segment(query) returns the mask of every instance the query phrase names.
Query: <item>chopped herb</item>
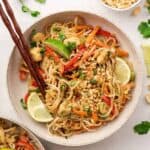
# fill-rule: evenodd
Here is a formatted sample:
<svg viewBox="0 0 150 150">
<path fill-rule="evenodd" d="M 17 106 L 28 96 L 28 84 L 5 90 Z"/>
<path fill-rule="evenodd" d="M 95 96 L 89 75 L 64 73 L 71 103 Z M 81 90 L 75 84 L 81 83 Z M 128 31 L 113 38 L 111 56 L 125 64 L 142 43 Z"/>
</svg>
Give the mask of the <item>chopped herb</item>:
<svg viewBox="0 0 150 150">
<path fill-rule="evenodd" d="M 58 37 L 60 41 L 65 41 L 63 40 L 67 37 L 62 33 L 59 33 L 59 37 Z"/>
<path fill-rule="evenodd" d="M 35 0 L 40 3 L 45 3 L 47 1 L 45 0 Z"/>
<path fill-rule="evenodd" d="M 59 27 L 53 27 L 53 31 L 56 32 L 60 32 L 61 30 L 61 28 Z"/>
<path fill-rule="evenodd" d="M 31 49 L 32 48 L 37 46 L 36 42 L 34 41 L 32 41 L 32 37 L 37 33 L 36 29 L 32 29 L 32 30 L 29 37 L 29 41 L 31 41 L 30 44 Z"/>
<path fill-rule="evenodd" d="M 150 14 L 150 6 L 148 6 L 147 9 Z"/>
<path fill-rule="evenodd" d="M 97 73 L 97 69 L 93 69 L 93 75 L 96 75 Z"/>
<path fill-rule="evenodd" d="M 150 128 L 150 122 L 148 121 L 142 121 L 142 122 L 134 126 L 134 132 L 140 134 L 140 135 L 145 134 L 147 134 L 149 132 Z"/>
<path fill-rule="evenodd" d="M 150 36 L 150 20 L 149 20 L 145 22 L 141 22 L 139 26 L 138 27 L 139 32 L 143 35 L 144 38 L 149 38 Z"/>
<path fill-rule="evenodd" d="M 30 36 L 31 38 L 37 33 L 36 29 L 32 29 Z"/>
<path fill-rule="evenodd" d="M 86 105 L 84 105 L 83 108 L 83 110 L 87 112 L 88 114 L 92 114 L 90 113 L 92 112 L 90 106 Z"/>
<path fill-rule="evenodd" d="M 74 42 L 67 42 L 69 43 L 65 46 L 71 51 L 74 50 L 76 47 L 76 43 Z"/>
<path fill-rule="evenodd" d="M 37 46 L 36 42 L 32 41 L 30 43 L 30 47 L 32 48 Z"/>
<path fill-rule="evenodd" d="M 29 12 L 31 10 L 27 7 L 29 6 L 23 5 L 22 7 L 22 11 L 25 12 Z"/>
<path fill-rule="evenodd" d="M 40 93 L 40 89 L 38 88 L 34 89 L 28 91 L 31 93 L 32 92 Z"/>
<path fill-rule="evenodd" d="M 39 11 L 34 11 L 29 8 L 27 5 L 25 5 L 24 0 L 19 0 L 22 6 L 21 8 L 22 8 L 22 12 L 24 12 L 24 13 L 29 13 L 31 16 L 33 16 L 33 17 L 37 17 L 38 15 L 40 15 L 40 12 Z M 40 0 L 39 0 L 40 1 Z M 42 0 L 41 1 L 42 1 Z"/>
<path fill-rule="evenodd" d="M 62 84 L 60 87 L 61 91 L 65 91 L 67 89 L 67 85 L 66 84 Z"/>
<path fill-rule="evenodd" d="M 147 2 L 147 3 L 146 7 L 149 13 L 150 13 L 150 0 L 145 1 Z"/>
<path fill-rule="evenodd" d="M 93 79 L 91 79 L 90 82 L 92 84 L 96 84 L 97 82 L 97 80 Z"/>
<path fill-rule="evenodd" d="M 70 86 L 72 86 L 72 87 L 76 85 L 77 81 L 73 80 L 71 81 L 70 82 Z"/>
<path fill-rule="evenodd" d="M 36 17 L 40 15 L 40 12 L 38 11 L 31 11 L 31 16 Z"/>
<path fill-rule="evenodd" d="M 21 99 L 20 102 L 23 109 L 27 109 L 27 105 L 25 103 L 23 99 Z"/>
<path fill-rule="evenodd" d="M 82 70 L 78 70 L 79 78 L 81 79 L 85 79 L 86 75 L 85 72 L 84 74 Z"/>
<path fill-rule="evenodd" d="M 45 48 L 41 48 L 40 53 L 43 55 L 45 52 Z"/>
</svg>

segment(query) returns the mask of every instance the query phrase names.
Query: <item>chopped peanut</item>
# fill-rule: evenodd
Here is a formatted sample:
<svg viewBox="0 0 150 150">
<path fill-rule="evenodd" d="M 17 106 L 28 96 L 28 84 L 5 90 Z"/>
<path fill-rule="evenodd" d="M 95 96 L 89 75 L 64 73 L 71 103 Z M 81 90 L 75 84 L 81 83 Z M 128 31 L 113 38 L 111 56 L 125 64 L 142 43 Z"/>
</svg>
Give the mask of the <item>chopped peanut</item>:
<svg viewBox="0 0 150 150">
<path fill-rule="evenodd" d="M 140 7 L 136 7 L 132 12 L 132 16 L 137 16 L 141 11 L 141 7 L 139 6 Z"/>
</svg>

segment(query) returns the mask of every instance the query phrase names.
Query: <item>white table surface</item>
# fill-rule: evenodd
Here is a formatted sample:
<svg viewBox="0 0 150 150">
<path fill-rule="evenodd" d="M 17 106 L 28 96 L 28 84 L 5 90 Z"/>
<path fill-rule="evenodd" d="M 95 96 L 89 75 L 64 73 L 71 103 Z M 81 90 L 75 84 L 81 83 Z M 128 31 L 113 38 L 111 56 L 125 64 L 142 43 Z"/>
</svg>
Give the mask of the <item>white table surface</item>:
<svg viewBox="0 0 150 150">
<path fill-rule="evenodd" d="M 33 18 L 26 14 L 22 13 L 20 9 L 20 5 L 17 0 L 9 0 L 11 3 L 15 12 L 16 17 L 22 27 L 23 31 L 27 29 L 31 25 L 42 18 L 42 17 L 46 16 L 55 12 L 67 10 L 81 10 L 96 13 L 108 19 L 120 27 L 123 31 L 127 33 L 131 39 L 136 45 L 138 54 L 142 61 L 143 61 L 142 51 L 140 47 L 140 43 L 142 42 L 142 38 L 137 31 L 137 27 L 140 21 L 148 19 L 149 15 L 145 9 L 143 9 L 141 14 L 135 17 L 130 15 L 131 12 L 119 13 L 114 12 L 103 7 L 99 2 L 99 0 L 47 0 L 47 3 L 45 5 L 41 5 L 34 2 L 34 0 L 26 0 L 29 5 L 33 8 L 38 9 L 42 12 L 41 17 Z M 110 137 L 98 143 L 87 146 L 81 147 L 65 147 L 56 145 L 42 141 L 46 148 L 46 150 L 101 150 L 143 150 L 149 150 L 150 142 L 150 134 L 148 135 L 140 136 L 133 133 L 133 126 L 138 122 L 142 120 L 150 120 L 150 106 L 145 103 L 144 96 L 147 92 L 147 88 L 148 82 L 150 85 L 150 80 L 147 79 L 145 74 L 143 91 L 137 107 L 135 111 L 131 117 L 128 121 L 118 132 L 114 134 Z M 15 112 L 11 105 L 10 100 L 8 95 L 6 78 L 7 72 L 7 67 L 9 59 L 12 49 L 14 45 L 8 33 L 1 20 L 0 21 L 0 116 L 10 117 L 18 121 L 19 121 Z M 143 67 L 144 69 L 144 64 Z"/>
</svg>

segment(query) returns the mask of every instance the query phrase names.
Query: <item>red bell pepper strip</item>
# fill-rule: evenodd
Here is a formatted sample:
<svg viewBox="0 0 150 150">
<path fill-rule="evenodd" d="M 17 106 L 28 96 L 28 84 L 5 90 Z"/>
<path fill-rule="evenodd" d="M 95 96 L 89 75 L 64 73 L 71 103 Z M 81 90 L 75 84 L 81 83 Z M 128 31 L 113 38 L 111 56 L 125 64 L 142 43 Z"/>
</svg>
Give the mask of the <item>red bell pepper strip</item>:
<svg viewBox="0 0 150 150">
<path fill-rule="evenodd" d="M 31 85 L 35 87 L 38 87 L 38 85 L 36 81 L 34 80 L 33 80 Z"/>
<path fill-rule="evenodd" d="M 59 56 L 49 47 L 47 46 L 45 47 L 46 51 L 46 56 L 50 56 L 53 57 L 55 62 L 58 63 L 60 60 Z"/>
<path fill-rule="evenodd" d="M 26 105 L 27 104 L 28 98 L 30 94 L 29 95 L 29 91 L 24 97 L 24 101 Z"/>
<path fill-rule="evenodd" d="M 43 75 L 45 72 L 40 68 L 38 68 L 38 71 L 41 76 L 43 76 Z"/>
<path fill-rule="evenodd" d="M 111 99 L 107 96 L 102 96 L 102 101 L 105 102 L 109 107 L 111 104 Z"/>
<path fill-rule="evenodd" d="M 116 109 L 114 105 L 113 106 L 111 113 L 113 116 L 115 113 Z"/>
<path fill-rule="evenodd" d="M 39 73 L 41 77 L 45 78 L 44 75 L 45 72 L 40 68 L 38 68 L 38 73 Z M 37 87 L 38 87 L 38 85 L 36 81 L 34 79 L 31 84 L 32 86 Z"/>
<path fill-rule="evenodd" d="M 111 33 L 105 30 L 101 29 L 99 29 L 99 32 L 98 30 L 97 35 L 101 35 L 108 38 L 111 37 L 116 39 L 116 37 Z"/>
<path fill-rule="evenodd" d="M 86 49 L 87 48 L 83 45 L 81 45 L 78 47 L 79 51 L 73 58 L 64 65 L 64 72 L 70 71 L 70 70 L 74 69 L 75 66 L 74 65 L 81 57 L 83 54 L 83 53 Z"/>
<path fill-rule="evenodd" d="M 27 79 L 28 73 L 24 71 L 20 70 L 19 73 L 19 77 L 21 81 L 26 81 Z"/>
</svg>

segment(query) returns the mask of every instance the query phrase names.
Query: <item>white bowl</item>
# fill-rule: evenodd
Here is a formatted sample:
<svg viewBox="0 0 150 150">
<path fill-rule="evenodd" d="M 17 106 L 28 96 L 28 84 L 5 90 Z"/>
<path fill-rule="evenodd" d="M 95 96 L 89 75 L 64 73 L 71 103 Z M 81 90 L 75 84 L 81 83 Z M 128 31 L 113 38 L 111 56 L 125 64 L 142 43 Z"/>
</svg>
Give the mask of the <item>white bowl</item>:
<svg viewBox="0 0 150 150">
<path fill-rule="evenodd" d="M 121 12 L 128 11 L 134 8 L 141 3 L 142 0 L 136 0 L 138 1 L 132 4 L 132 5 L 127 8 L 121 8 L 123 9 L 119 8 L 112 7 L 106 4 L 101 0 L 99 0 L 102 5 L 107 8 L 115 11 Z"/>
<path fill-rule="evenodd" d="M 21 57 L 15 47 L 10 58 L 7 75 L 8 79 L 7 81 L 8 83 L 8 87 L 10 98 L 14 107 L 15 108 L 18 115 L 22 120 L 25 125 L 32 130 L 35 134 L 44 139 L 50 142 L 62 145 L 71 146 L 78 146 L 91 144 L 102 140 L 108 137 L 118 130 L 129 118 L 133 112 L 135 108 L 139 98 L 141 92 L 142 86 L 143 77 L 141 64 L 138 58 L 137 54 L 133 45 L 127 36 L 116 26 L 107 20 L 97 15 L 85 12 L 73 11 L 69 11 L 67 12 L 63 12 L 54 14 L 47 17 L 41 20 L 29 28 L 25 33 L 25 37 L 28 39 L 29 36 L 32 29 L 43 30 L 43 27 L 54 22 L 55 21 L 66 21 L 72 19 L 76 16 L 80 16 L 84 18 L 86 20 L 87 24 L 95 25 L 99 25 L 105 29 L 115 34 L 119 40 L 121 44 L 124 49 L 129 50 L 130 58 L 128 58 L 132 60 L 136 73 L 136 86 L 133 93 L 133 97 L 131 101 L 126 105 L 123 111 L 122 111 L 117 119 L 109 123 L 105 126 L 98 129 L 94 132 L 89 132 L 76 135 L 73 136 L 67 139 L 57 136 L 53 135 L 49 135 L 46 126 L 43 124 L 38 123 L 31 118 L 25 110 L 23 110 L 20 104 L 20 99 L 24 96 L 27 91 L 27 84 L 23 82 L 21 82 L 18 76 L 18 72 L 21 59 Z"/>
<path fill-rule="evenodd" d="M 38 149 L 41 150 L 45 150 L 45 149 L 41 143 L 38 139 L 37 137 L 36 139 L 36 137 L 30 130 L 25 127 L 23 127 L 25 126 L 9 118 L 1 117 L 0 115 L 0 119 L 2 119 L 9 123 L 16 124 L 17 125 L 26 131 L 31 139 L 36 143 Z"/>
</svg>

